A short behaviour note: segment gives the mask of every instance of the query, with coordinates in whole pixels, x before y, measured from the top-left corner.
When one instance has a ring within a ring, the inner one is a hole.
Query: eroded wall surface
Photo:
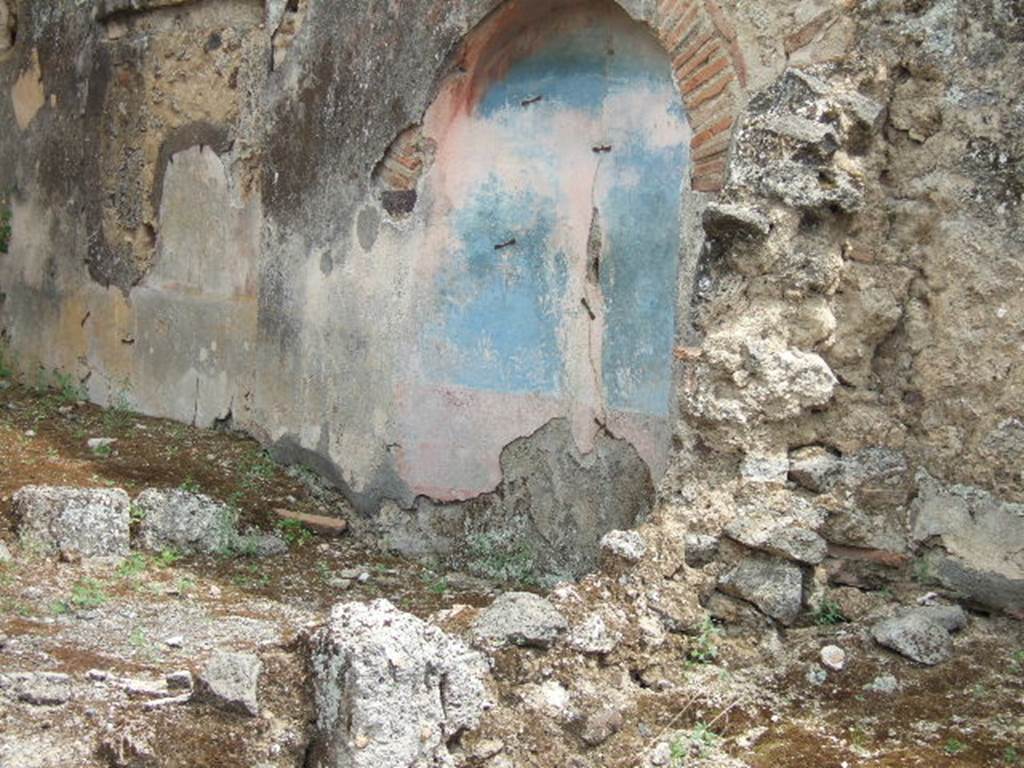
[[[1024,501],[1022,385],[1022,21],[1018,4],[996,0],[699,2],[639,0],[583,4],[622,20],[627,64],[662,55],[683,106],[669,108],[663,131],[633,129],[671,96],[645,63],[611,79],[607,93],[580,88],[524,105],[546,88],[545,69],[569,67],[563,44],[545,59],[544,38],[524,38],[458,105],[455,85],[492,57],[488,23],[551,8],[551,4],[477,1],[396,2],[213,0],[17,3],[0,0],[0,192],[13,211],[11,253],[0,257],[4,341],[23,373],[59,369],[79,377],[99,403],[124,398],[143,411],[206,424],[218,418],[255,433],[282,456],[314,466],[405,548],[493,530],[527,536],[511,520],[542,531],[628,523],[658,493],[660,517],[712,532],[807,504],[830,554],[805,580],[871,583],[919,558],[928,577],[989,604],[1021,609],[1018,503]],[[483,135],[498,137],[509,150],[489,158],[497,182],[456,160],[464,152],[483,158]],[[643,498],[639,511],[617,501],[596,512],[570,499],[614,499],[608,473],[630,478],[624,498]],[[644,96],[626,108],[609,110],[619,83]],[[572,538],[535,555],[567,565]],[[664,196],[680,170],[683,184],[677,207]],[[568,23],[550,39],[569,41],[586,25]],[[669,336],[676,349],[670,379],[662,361]],[[637,146],[590,132],[633,132]],[[544,141],[528,145],[521,134],[540,123]],[[639,45],[638,27],[661,49]],[[744,551],[767,544],[745,535]],[[572,117],[580,132],[555,125]],[[599,67],[585,56],[572,67]]]

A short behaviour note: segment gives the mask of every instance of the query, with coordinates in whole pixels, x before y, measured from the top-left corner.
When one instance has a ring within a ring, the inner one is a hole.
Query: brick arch
[[[717,0],[660,0],[651,20],[647,20],[660,43],[669,56],[674,76],[693,132],[690,157],[692,189],[702,192],[717,192],[724,186],[728,151],[732,130],[743,102],[742,95],[746,85],[746,72],[734,25]],[[384,206],[390,213],[399,215],[409,212],[414,205],[418,180],[429,164],[430,148],[421,135],[419,124],[399,134],[385,152],[373,173]],[[491,11],[489,18],[524,5],[518,0],[504,0]],[[470,29],[459,46],[462,50],[487,21],[482,21]],[[635,18],[621,0],[614,0],[615,4]]]
[[[660,41],[671,57],[673,72],[685,106],[693,133],[691,143],[692,189],[704,192],[717,192],[724,186],[728,151],[731,133],[743,101],[742,95],[746,85],[746,71],[743,57],[738,44],[735,27],[717,0],[659,0],[652,24]]]

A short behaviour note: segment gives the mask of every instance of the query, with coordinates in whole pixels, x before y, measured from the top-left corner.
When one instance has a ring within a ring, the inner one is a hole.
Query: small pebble
[[[167,646],[175,648],[179,648],[183,646],[184,640],[183,636],[176,635],[166,638],[164,642]]]
[[[829,669],[836,671],[840,671],[844,668],[846,661],[846,654],[844,650],[834,645],[829,645],[822,648],[820,656],[823,665]]]
[[[814,686],[821,686],[827,679],[827,671],[817,664],[812,664],[808,669],[805,676],[808,683]]]

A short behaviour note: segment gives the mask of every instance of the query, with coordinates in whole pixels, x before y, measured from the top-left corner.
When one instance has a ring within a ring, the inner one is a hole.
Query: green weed
[[[84,386],[80,383],[76,383],[72,375],[54,370],[54,385],[61,402],[66,405],[73,404],[86,399],[87,395]]]
[[[238,467],[239,485],[247,491],[263,485],[273,476],[276,466],[267,452],[261,449],[251,449],[241,460]]]
[[[70,600],[70,604],[76,608],[84,610],[88,610],[100,607],[106,604],[109,599],[101,583],[91,578],[84,578],[73,585]]]
[[[0,343],[0,379],[9,379],[13,377],[15,373],[15,362],[13,356],[5,343]]]
[[[496,532],[489,532],[470,535],[468,543],[470,569],[491,579],[510,582],[535,583],[535,552],[529,544],[521,540],[517,540],[514,534],[504,534]]]
[[[168,548],[161,551],[154,559],[154,563],[161,568],[168,568],[174,566],[183,556],[179,551],[173,548]]]
[[[112,391],[108,398],[108,404],[102,419],[105,430],[112,432],[120,431],[128,426],[133,416],[130,405],[130,394],[131,384],[126,378],[119,384],[117,389]]]
[[[276,522],[276,527],[281,535],[290,546],[298,546],[304,544],[314,538],[314,534],[302,521],[291,519],[282,519]]]
[[[672,768],[683,768],[690,758],[701,759],[718,744],[720,737],[712,730],[710,725],[700,721],[689,731],[679,735],[670,743],[670,764]]]
[[[848,622],[849,620],[842,611],[838,603],[826,597],[827,598],[823,598],[817,610],[814,615],[815,623],[820,626],[830,626]]]
[[[718,658],[718,650],[717,641],[721,631],[714,623],[710,617],[705,617],[701,625],[699,633],[687,653],[687,659],[691,662],[697,664],[711,664]]]
[[[124,579],[130,579],[135,577],[145,571],[148,566],[148,561],[145,555],[138,553],[134,553],[118,565],[117,572],[120,577]]]
[[[950,737],[946,742],[942,750],[948,755],[956,755],[966,750],[967,746],[965,743],[954,737]]]

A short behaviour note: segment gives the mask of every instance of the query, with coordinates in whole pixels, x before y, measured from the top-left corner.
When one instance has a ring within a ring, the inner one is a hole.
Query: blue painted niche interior
[[[502,167],[481,174],[474,190],[450,215],[448,225],[454,233],[452,248],[435,278],[436,306],[423,327],[420,362],[430,382],[502,393],[564,396],[568,385],[564,323],[569,312],[579,312],[579,298],[568,296],[570,269],[586,269],[586,257],[569,258],[555,236],[564,223],[566,179],[582,171],[565,159],[564,144],[554,127],[565,114],[574,113],[616,137],[614,146],[599,155],[602,182],[592,192],[604,243],[599,271],[606,318],[601,369],[607,407],[665,418],[669,411],[680,241],[680,197],[689,159],[686,141],[655,140],[654,131],[615,111],[623,93],[640,91],[650,96],[667,122],[684,126],[685,118],[666,55],[648,35],[629,20],[598,13],[558,27],[540,39],[532,53],[512,63],[482,94],[472,117],[507,139],[493,150]]]

